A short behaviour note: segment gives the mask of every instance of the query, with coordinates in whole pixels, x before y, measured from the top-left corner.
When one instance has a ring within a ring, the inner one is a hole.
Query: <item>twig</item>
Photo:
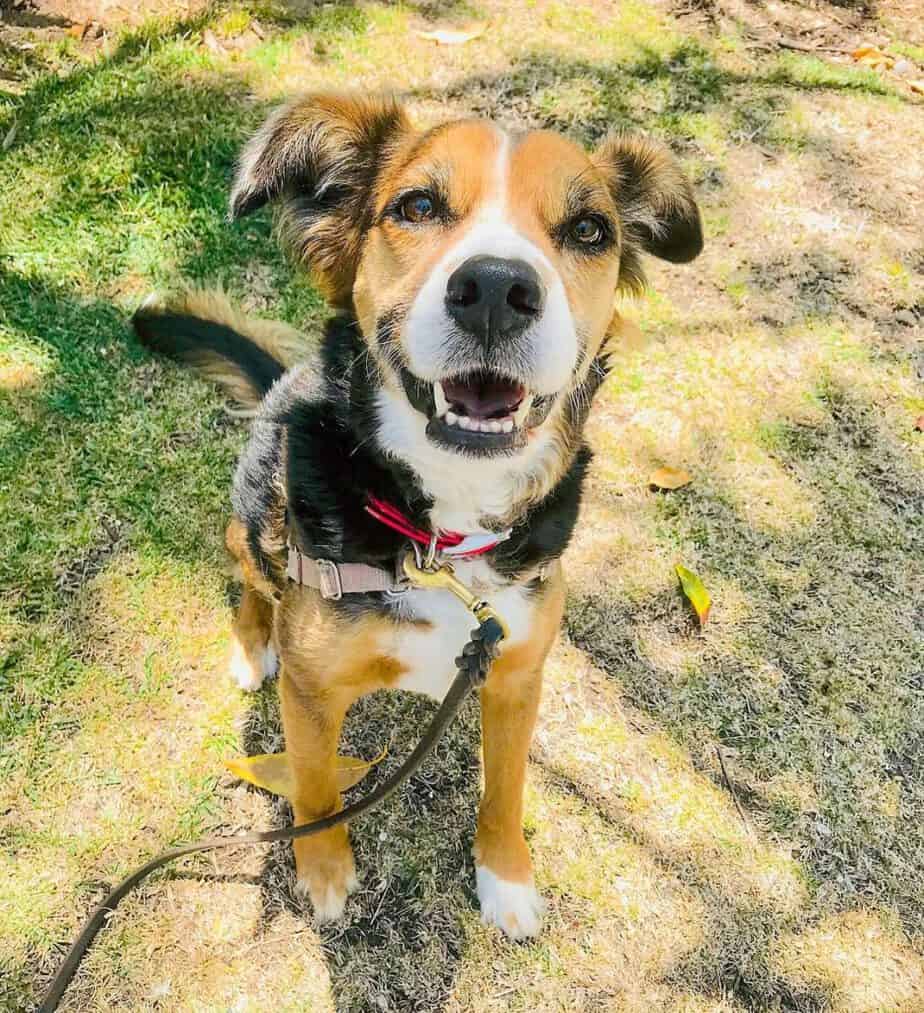
[[[715,749],[719,762],[721,770],[726,787],[732,798],[736,809],[749,834],[752,834],[752,828],[748,819],[740,803],[732,783],[728,775],[720,747],[717,745]]]
[[[780,48],[810,53],[834,53],[843,54],[851,51],[842,47],[811,45],[782,37],[772,41]]]

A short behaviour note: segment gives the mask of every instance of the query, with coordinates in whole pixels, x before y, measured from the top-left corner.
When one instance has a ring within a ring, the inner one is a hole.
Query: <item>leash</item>
[[[120,901],[155,870],[183,856],[223,848],[291,840],[316,834],[363,815],[394,793],[419,767],[438,742],[472,690],[484,685],[508,628],[488,603],[478,598],[453,575],[451,566],[445,564],[435,569],[422,569],[409,552],[403,562],[404,573],[416,586],[447,589],[457,596],[479,622],[456,660],[457,673],[429,726],[415,748],[396,772],[365,797],[341,811],[308,823],[264,832],[252,832],[232,837],[213,837],[179,846],[161,853],[124,878],[93,911],[56,972],[37,1013],[55,1013],[63,995],[94,939]]]

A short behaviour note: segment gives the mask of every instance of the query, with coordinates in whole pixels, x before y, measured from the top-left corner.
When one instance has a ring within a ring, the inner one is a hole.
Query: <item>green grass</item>
[[[554,127],[592,144],[610,127],[640,127],[671,142],[697,183],[708,231],[706,254],[691,268],[652,267],[653,292],[630,307],[649,343],[620,357],[589,430],[598,455],[584,514],[568,563],[571,591],[565,637],[551,661],[527,800],[527,827],[550,908],[547,931],[530,946],[511,946],[478,924],[469,854],[477,792],[477,717],[473,709],[412,786],[353,833],[364,883],[343,924],[317,932],[293,891],[288,851],[234,855],[180,869],[130,899],[88,957],[66,1008],[359,1010],[893,1011],[924,1009],[924,659],[920,607],[924,563],[924,442],[911,423],[924,410],[915,348],[924,296],[914,169],[924,138],[920,109],[882,76],[804,55],[756,56],[736,34],[697,32],[648,3],[578,4],[488,0],[450,4],[222,5],[186,22],[156,21],[90,52],[70,41],[2,52],[26,86],[0,98],[0,324],[0,1009],[28,1007],[101,888],[173,840],[285,821],[286,810],[222,774],[223,756],[281,748],[275,688],[248,698],[231,689],[222,668],[233,594],[224,571],[222,536],[232,464],[246,436],[209,387],[143,354],[130,337],[126,318],[146,291],[184,279],[223,284],[239,302],[314,332],[324,311],[316,290],[276,252],[266,214],[232,225],[224,217],[228,181],[237,148],[275,100],[307,87],[394,87],[423,122],[475,110],[511,124]],[[395,694],[362,702],[347,724],[345,751],[372,756],[388,741],[392,764],[414,744],[431,705]],[[492,18],[490,31],[466,46],[438,48],[412,35],[414,26]],[[709,624],[699,631],[676,586],[675,562],[700,572],[715,601]],[[646,476],[662,463],[690,470],[694,483],[671,495],[650,492]],[[229,47],[218,54],[202,42],[206,27]]]

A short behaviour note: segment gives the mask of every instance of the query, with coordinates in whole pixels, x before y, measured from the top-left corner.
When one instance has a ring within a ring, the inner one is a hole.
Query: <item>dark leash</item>
[[[358,817],[384,801],[415,772],[440,739],[470,693],[484,684],[505,634],[503,624],[490,608],[479,602],[482,610],[471,609],[479,618],[479,625],[457,659],[457,674],[425,733],[399,769],[374,790],[354,804],[336,813],[305,824],[263,832],[254,832],[232,837],[212,837],[167,850],[140,867],[120,882],[93,911],[66,956],[36,1013],[54,1013],[64,993],[92,942],[120,901],[155,870],[183,856],[223,848],[291,840],[316,834]]]

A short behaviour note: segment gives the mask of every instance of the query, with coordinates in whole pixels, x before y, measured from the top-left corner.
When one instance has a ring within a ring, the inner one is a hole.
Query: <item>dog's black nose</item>
[[[510,260],[484,255],[470,258],[452,274],[447,284],[446,303],[448,313],[464,329],[484,341],[496,338],[513,336],[524,330],[542,312],[545,292],[537,272],[528,264],[520,260]]]

